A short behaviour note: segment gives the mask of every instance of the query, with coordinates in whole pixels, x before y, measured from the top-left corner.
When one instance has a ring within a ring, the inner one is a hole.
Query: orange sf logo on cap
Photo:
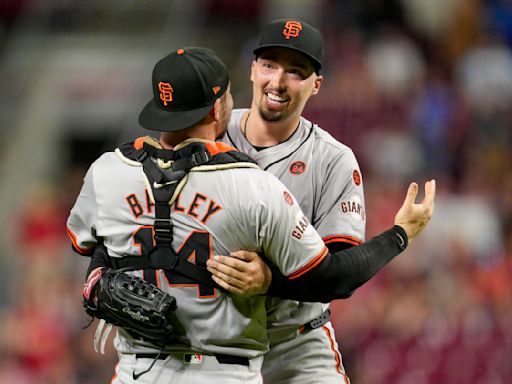
[[[168,105],[168,102],[172,102],[173,100],[172,94],[174,90],[170,84],[166,82],[159,82],[158,86],[160,93],[160,98],[163,102],[165,107],[166,106]]]
[[[287,21],[283,30],[283,35],[284,35],[286,39],[290,39],[291,37],[295,38],[299,36],[300,31],[302,30],[302,26],[300,22],[296,21],[292,21],[291,20]]]

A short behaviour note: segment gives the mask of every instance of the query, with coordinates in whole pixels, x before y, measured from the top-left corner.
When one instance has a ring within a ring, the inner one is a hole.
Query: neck
[[[215,131],[215,126],[211,124],[201,124],[190,128],[183,131],[173,132],[163,132],[161,133],[159,142],[164,149],[172,149],[178,144],[186,140],[191,138],[207,140],[211,141],[215,141],[216,136]]]
[[[241,128],[247,139],[253,146],[262,147],[268,147],[276,145],[287,140],[295,131],[300,121],[300,116],[294,116],[282,121],[269,121],[263,120],[256,108],[252,108],[249,112],[242,120],[242,126]]]

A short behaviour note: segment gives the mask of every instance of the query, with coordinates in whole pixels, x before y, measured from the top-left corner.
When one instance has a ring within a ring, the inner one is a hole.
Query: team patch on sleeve
[[[286,191],[284,191],[283,194],[284,199],[287,204],[289,205],[293,205],[293,199],[290,194]]]
[[[365,221],[366,216],[361,196],[358,194],[353,194],[349,199],[345,199],[340,202],[339,206],[341,213],[345,215],[349,215],[355,220]]]
[[[362,181],[361,179],[361,175],[357,169],[355,169],[352,174],[354,183],[358,186],[360,185]]]

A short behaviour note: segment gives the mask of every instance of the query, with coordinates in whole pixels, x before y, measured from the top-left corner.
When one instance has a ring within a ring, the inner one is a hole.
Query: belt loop
[[[306,323],[299,327],[298,331],[299,333],[303,333],[309,330],[315,329],[320,327],[327,323],[329,321],[331,312],[329,308],[328,308],[318,317]]]

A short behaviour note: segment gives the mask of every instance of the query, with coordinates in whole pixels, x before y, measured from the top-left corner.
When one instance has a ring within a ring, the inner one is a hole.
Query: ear
[[[316,95],[318,94],[323,80],[323,76],[317,76],[314,82],[314,87],[312,90],[312,95]]]
[[[253,83],[254,81],[254,73],[256,69],[256,60],[253,60],[251,66],[251,70],[250,79]]]
[[[210,111],[210,115],[215,121],[219,121],[221,116],[221,102],[220,98],[217,98],[211,110]]]

